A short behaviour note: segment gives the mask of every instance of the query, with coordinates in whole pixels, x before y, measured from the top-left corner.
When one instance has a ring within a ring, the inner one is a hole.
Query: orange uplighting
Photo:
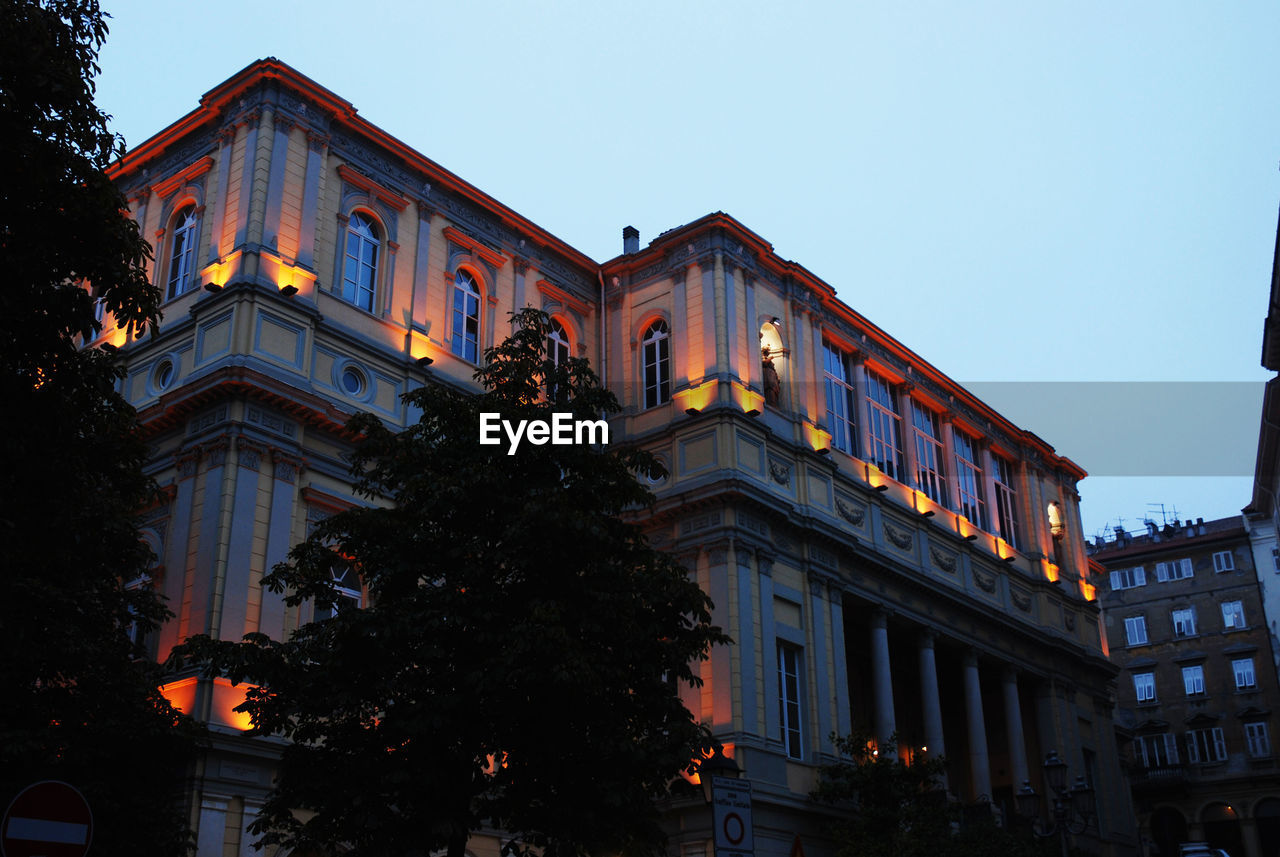
[[[1047,560],[1043,560],[1044,574],[1045,578],[1051,582],[1057,582],[1060,577],[1060,570],[1058,566]]]
[[[250,685],[244,683],[234,687],[228,679],[214,678],[212,684],[212,700],[209,717],[210,724],[229,726],[242,731],[252,727],[251,719],[247,713],[234,711],[235,707],[243,703]],[[166,684],[160,688],[162,694],[173,707],[189,715],[199,716],[195,709],[197,692],[201,680],[195,676]]]
[[[1095,601],[1097,597],[1095,585],[1081,582],[1081,590],[1084,598],[1088,601]]]
[[[807,439],[811,447],[815,450],[829,450],[831,445],[831,434],[811,424],[805,423],[804,429]]]
[[[713,750],[704,752],[690,760],[691,771],[682,769],[680,776],[694,786],[701,786],[701,779],[697,769],[703,761],[712,758],[715,754]],[[726,743],[722,745],[723,755],[728,759],[735,760],[736,747],[735,743]]]
[[[715,402],[718,382],[713,380],[697,386],[678,391],[672,397],[680,410],[687,411],[694,408],[700,412]]]
[[[731,382],[731,395],[744,412],[750,412],[761,413],[764,408],[764,398],[762,394],[751,390],[739,382]]]
[[[194,706],[196,687],[198,679],[192,677],[162,685],[160,689],[162,694],[174,708],[187,714],[191,714]]]

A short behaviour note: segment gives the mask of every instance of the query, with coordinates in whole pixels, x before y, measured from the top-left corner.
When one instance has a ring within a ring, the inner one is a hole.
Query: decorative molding
[[[739,510],[736,516],[738,525],[743,529],[756,534],[764,538],[768,538],[768,524],[764,521],[744,511]]]
[[[950,573],[955,573],[956,565],[956,555],[942,551],[930,544],[930,555],[933,562],[936,566],[945,572]]]
[[[913,534],[901,532],[889,524],[888,520],[882,522],[884,534],[893,545],[903,550],[910,550],[913,543]]]
[[[1076,631],[1076,616],[1074,612],[1067,610],[1064,606],[1063,611],[1063,620],[1065,628],[1069,631]]]
[[[1014,605],[1020,610],[1024,612],[1030,612],[1031,604],[1031,597],[1028,593],[1015,587],[1010,587],[1010,597]]]
[[[175,456],[175,464],[178,470],[179,480],[184,480],[195,476],[200,456],[200,451],[199,447],[195,447],[178,452]]]
[[[446,226],[443,231],[445,238],[454,244],[464,248],[494,267],[503,267],[507,260],[507,256],[486,246],[476,239],[464,233],[452,226]]]
[[[235,444],[237,455],[237,465],[255,471],[259,470],[262,457],[268,452],[268,447],[243,437],[235,437]]]
[[[686,519],[681,522],[681,535],[688,535],[692,533],[712,528],[721,524],[721,513],[718,511],[713,511],[691,519]]]
[[[536,286],[543,295],[571,309],[582,317],[591,315],[592,308],[585,302],[577,298],[561,288],[544,279],[536,280]]]
[[[295,423],[254,406],[250,405],[246,407],[245,422],[256,425],[263,429],[290,439],[296,438],[297,427]]]
[[[364,191],[384,203],[398,211],[402,211],[408,206],[409,200],[399,193],[388,188],[346,164],[340,164],[337,169],[341,179],[352,186]]]
[[[150,189],[161,199],[167,198],[184,185],[208,172],[213,166],[213,158],[206,155],[184,169],[159,182],[153,184]]]
[[[862,526],[865,519],[865,509],[857,504],[851,506],[838,497],[836,499],[836,506],[838,514],[844,519],[853,525],[858,527]]]
[[[220,437],[200,446],[201,456],[207,463],[209,469],[225,465],[226,456],[229,446],[229,440],[225,437]]]
[[[994,575],[987,576],[982,574],[976,567],[971,567],[972,576],[977,586],[982,590],[989,593],[994,593],[996,586],[996,579]]]
[[[770,475],[775,482],[784,487],[790,487],[790,481],[791,469],[790,465],[778,461],[770,456],[769,463]]]
[[[331,143],[331,139],[329,135],[315,130],[308,130],[306,134],[309,150],[323,154],[327,150]]]
[[[189,422],[187,434],[191,435],[196,434],[226,420],[228,415],[227,406],[222,405],[195,417]]]

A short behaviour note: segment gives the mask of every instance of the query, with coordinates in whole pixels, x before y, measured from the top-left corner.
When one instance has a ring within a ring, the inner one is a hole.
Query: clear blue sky
[[[1280,2],[875,3],[631,2],[534,3],[224,2],[213,4],[103,0],[113,17],[99,81],[99,102],[130,143],[139,143],[196,106],[200,95],[258,57],[277,56],[355,104],[360,114],[600,261],[621,252],[621,227],[632,223],[645,244],[658,233],[718,209],[728,212],[837,288],[842,299],[962,383],[971,383],[998,408],[1095,474],[1081,484],[1086,532],[1122,517],[1132,525],[1158,502],[1186,517],[1232,515],[1248,502],[1264,372],[1259,363],[1280,189]],[[1253,382],[1258,392],[1251,408],[1247,384],[1232,385],[1235,406],[1215,424],[1185,418],[1203,408],[1197,395],[1169,398],[1153,412],[1124,413],[1122,384],[1057,398],[1022,394],[1042,382]],[[1217,474],[1189,476],[1199,452],[1227,444],[1240,453]],[[1114,460],[1137,460],[1152,443],[1167,451],[1148,474],[1117,476]]]

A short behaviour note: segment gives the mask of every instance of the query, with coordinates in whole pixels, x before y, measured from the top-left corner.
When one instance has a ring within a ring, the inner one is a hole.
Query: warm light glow
[[[762,394],[751,390],[739,382],[731,382],[731,395],[744,412],[754,411],[763,413],[764,407],[764,398]]]
[[[830,449],[832,437],[830,433],[815,426],[805,423],[804,428],[808,442],[814,450]]]
[[[1097,591],[1094,585],[1082,582],[1081,587],[1083,597],[1088,601],[1095,601],[1097,597]]]
[[[715,402],[718,382],[713,379],[698,386],[678,391],[672,395],[673,400],[680,411],[688,411],[689,409],[704,410]]]
[[[107,342],[116,348],[120,348],[127,344],[128,340],[128,334],[125,328],[118,327],[111,330],[106,337]]]
[[[193,677],[162,685],[160,689],[162,694],[174,708],[187,714],[191,714],[193,709],[196,689],[197,679]]]
[[[1044,569],[1044,577],[1051,582],[1057,582],[1060,577],[1060,570],[1058,566],[1047,560],[1042,560]]]
[[[251,717],[246,712],[238,712],[233,709],[243,703],[250,685],[244,683],[233,687],[229,680],[222,678],[215,678],[213,684],[213,704],[211,708],[211,722],[226,725],[243,731],[252,727]]]

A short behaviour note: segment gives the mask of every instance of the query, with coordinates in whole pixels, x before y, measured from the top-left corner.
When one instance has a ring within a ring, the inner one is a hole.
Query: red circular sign
[[[730,811],[725,816],[722,825],[724,834],[728,842],[733,846],[739,845],[743,841],[745,834],[745,825],[740,815],[736,812]]]
[[[16,796],[10,804],[0,824],[0,852],[5,857],[83,857],[88,850],[92,836],[92,815],[87,802],[77,789],[66,783],[58,781],[43,781],[31,785]]]

